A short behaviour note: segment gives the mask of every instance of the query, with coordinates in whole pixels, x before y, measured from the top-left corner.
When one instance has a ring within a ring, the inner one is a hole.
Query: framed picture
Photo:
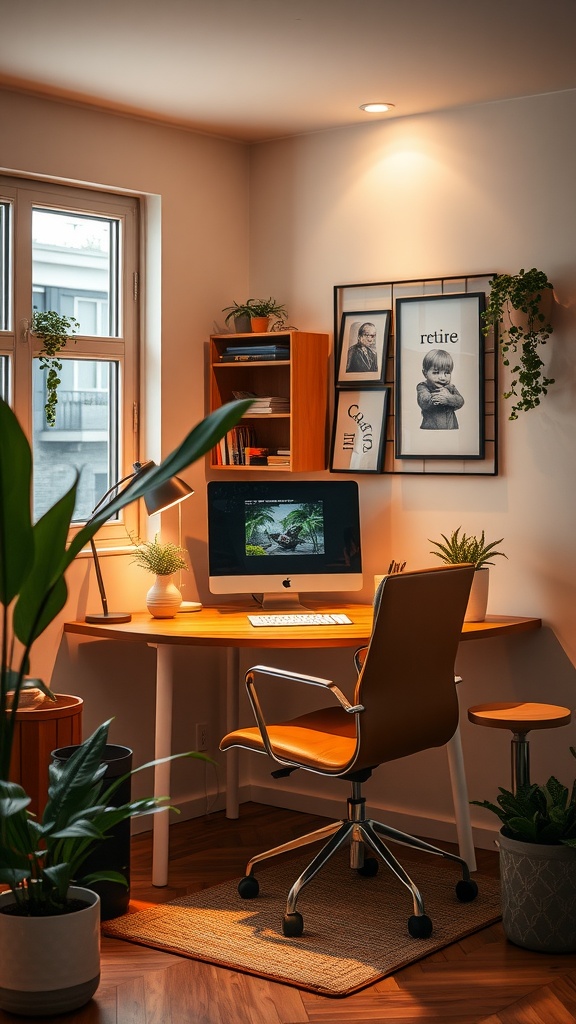
[[[481,314],[485,307],[485,294],[479,292],[396,299],[396,459],[484,459],[484,350],[481,326]]]
[[[388,409],[390,388],[385,386],[361,390],[343,389],[336,391],[336,404],[332,439],[330,468],[332,472],[369,473],[380,473],[382,466],[386,417]]]
[[[378,310],[376,311],[344,312],[341,318],[336,376],[336,384],[340,385],[364,383],[383,384],[385,377],[386,362],[391,310]]]

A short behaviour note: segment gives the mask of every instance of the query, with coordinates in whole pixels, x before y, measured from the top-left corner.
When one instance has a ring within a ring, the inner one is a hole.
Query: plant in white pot
[[[167,618],[175,616],[182,603],[182,596],[173,579],[175,573],[180,570],[188,568],[184,549],[172,543],[163,543],[158,540],[158,533],[153,540],[149,542],[139,542],[136,546],[136,552],[133,562],[148,571],[156,575],[156,581],[146,594],[146,605],[152,616],[156,618]]]
[[[484,530],[479,538],[473,535],[469,536],[458,527],[449,537],[441,533],[442,541],[429,540],[438,549],[430,552],[447,564],[473,563],[476,569],[464,621],[471,622],[484,621],[487,607],[489,586],[489,566],[493,565],[492,558],[497,557],[508,557],[502,552],[495,550],[496,546],[502,542],[503,538],[486,544]]]
[[[29,798],[22,787],[8,780],[19,697],[27,682],[32,646],[63,609],[67,600],[66,569],[108,518],[207,453],[251,405],[248,399],[223,406],[196,426],[177,449],[159,465],[127,487],[81,529],[68,545],[69,529],[74,510],[78,480],[35,524],[31,521],[32,455],[28,440],[10,407],[0,398],[0,882],[12,891],[0,897],[0,1009],[32,1015],[70,1011],[88,1000],[98,983],[99,898],[88,889],[82,898],[89,906],[70,913],[77,895],[69,883],[77,880],[85,854],[122,818],[166,808],[165,800],[136,801],[121,808],[108,808],[101,794],[101,752],[106,743],[108,722],[101,726],[62,767],[51,769],[49,801],[41,821],[28,812]],[[34,686],[50,693],[43,681],[34,679]],[[3,908],[7,902],[13,908],[6,914]],[[75,934],[86,927],[84,939]]]
[[[576,952],[576,781],[568,788],[552,775],[544,785],[531,784],[520,787],[516,794],[500,787],[496,804],[490,801],[471,801],[471,803],[489,810],[498,816],[502,825],[498,840],[502,896],[503,926],[507,937],[516,944],[535,951],[558,953]],[[576,757],[576,750],[571,746],[571,753]]]

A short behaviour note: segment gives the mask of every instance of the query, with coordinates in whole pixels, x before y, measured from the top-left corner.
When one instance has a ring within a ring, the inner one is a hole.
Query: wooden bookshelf
[[[328,335],[288,330],[280,332],[260,334],[233,334],[213,335],[210,339],[210,412],[235,398],[234,392],[251,392],[260,397],[279,396],[288,400],[289,411],[254,414],[248,413],[242,420],[240,426],[248,429],[251,436],[249,447],[265,448],[272,457],[279,450],[289,451],[287,464],[250,464],[220,460],[243,457],[237,451],[242,445],[242,431],[220,446],[220,454],[214,448],[209,457],[210,469],[221,471],[305,472],[326,469],[328,385]],[[221,357],[235,346],[245,349],[272,346],[288,350],[288,358],[258,359],[253,357],[224,362]]]

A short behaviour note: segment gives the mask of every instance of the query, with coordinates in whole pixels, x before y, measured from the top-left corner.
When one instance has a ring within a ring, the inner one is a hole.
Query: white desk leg
[[[155,759],[166,757],[171,754],[173,683],[173,648],[166,644],[158,644],[156,648],[156,703],[155,726]],[[153,814],[153,845],[152,882],[154,886],[166,886],[168,877],[169,831],[169,811]],[[154,796],[169,796],[171,764],[169,762],[154,768]]]
[[[453,736],[446,746],[448,759],[460,855],[466,862],[471,872],[476,870],[476,863],[470,816],[467,785],[465,771],[461,739],[460,727],[458,726]]]
[[[227,647],[226,655],[226,731],[230,732],[238,727],[239,707],[239,648]],[[239,752],[237,748],[232,748],[226,752],[226,817],[236,819],[239,815]]]

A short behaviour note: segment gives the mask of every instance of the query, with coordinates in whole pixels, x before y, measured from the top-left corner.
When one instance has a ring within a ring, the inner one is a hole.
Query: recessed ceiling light
[[[360,109],[368,113],[380,113],[385,112],[395,107],[394,103],[379,101],[381,102],[371,102],[360,105]]]

